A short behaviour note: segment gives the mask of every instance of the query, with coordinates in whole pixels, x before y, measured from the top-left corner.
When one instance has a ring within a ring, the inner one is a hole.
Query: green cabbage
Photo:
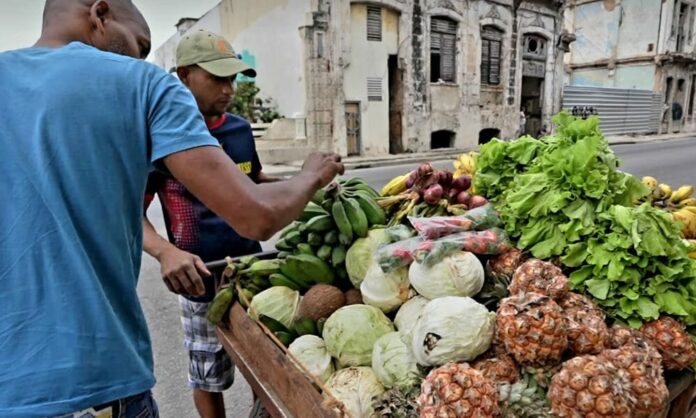
[[[322,382],[326,382],[335,370],[332,358],[328,352],[325,343],[320,337],[313,335],[303,335],[294,340],[287,349],[306,369]]]
[[[382,384],[388,389],[395,388],[406,391],[414,387],[419,381],[421,376],[418,368],[416,360],[409,346],[401,340],[401,335],[397,332],[391,332],[380,337],[375,343],[372,356],[372,368]]]
[[[412,292],[409,285],[408,270],[405,268],[399,268],[388,273],[384,273],[379,264],[373,260],[371,266],[368,270],[360,286],[361,295],[365,304],[379,308],[384,312],[388,313],[396,309],[412,296]]]
[[[423,309],[430,300],[422,296],[415,296],[404,303],[397,312],[394,320],[394,324],[402,338],[402,340],[410,346],[412,341],[412,332]]]
[[[330,316],[325,323],[322,335],[329,353],[337,360],[340,366],[363,366],[370,365],[374,342],[384,334],[394,331],[393,325],[380,309],[371,306],[358,304],[346,306],[339,309]]]
[[[283,286],[274,286],[254,296],[251,302],[249,310],[250,315],[255,319],[260,315],[264,315],[273,319],[281,323],[288,328],[292,328],[297,317],[301,297],[299,292]]]
[[[424,366],[439,366],[449,362],[459,362],[472,360],[487,350],[490,346],[493,336],[496,319],[494,313],[490,312],[482,305],[468,297],[442,297],[431,301],[425,306],[413,330],[412,348],[418,363]]]
[[[343,403],[349,415],[353,418],[369,418],[374,415],[373,400],[383,394],[385,390],[372,369],[368,367],[351,367],[345,369],[339,370],[332,375],[327,384],[330,394],[335,398]]]
[[[373,229],[368,232],[368,237],[357,239],[347,252],[345,262],[348,275],[354,287],[359,289],[368,269],[372,264],[373,254],[379,246],[386,244],[390,242],[389,236],[385,229]]]
[[[484,285],[484,270],[483,266],[476,256],[469,252],[458,252],[443,259],[437,263],[429,267],[418,262],[413,262],[409,270],[409,279],[411,284],[418,293],[429,299],[433,299],[445,296],[459,296],[468,297],[476,295]]]

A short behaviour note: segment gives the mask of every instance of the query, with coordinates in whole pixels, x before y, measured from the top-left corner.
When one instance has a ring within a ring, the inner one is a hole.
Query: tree
[[[235,91],[232,102],[228,111],[244,118],[253,123],[260,123],[258,122],[269,123],[281,116],[277,111],[276,105],[273,100],[269,98],[263,99],[257,96],[260,90],[253,82],[237,82],[235,86]]]

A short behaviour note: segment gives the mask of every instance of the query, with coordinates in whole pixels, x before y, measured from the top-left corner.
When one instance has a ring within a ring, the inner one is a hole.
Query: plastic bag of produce
[[[376,260],[383,272],[388,273],[401,268],[407,267],[414,261],[413,256],[414,251],[418,248],[418,246],[425,242],[421,237],[415,237],[400,241],[380,247],[374,254]]]
[[[511,244],[506,233],[500,229],[495,228],[483,231],[477,231],[463,232],[447,236],[434,241],[424,241],[413,251],[411,255],[413,259],[426,266],[431,266],[439,262],[447,256],[463,250],[469,252],[480,255],[496,255],[507,251],[511,248]]]
[[[464,214],[459,216],[419,217],[408,217],[409,221],[423,239],[436,239],[457,233],[476,230],[484,230],[499,226],[501,222],[498,214],[489,203],[488,204],[468,211]]]

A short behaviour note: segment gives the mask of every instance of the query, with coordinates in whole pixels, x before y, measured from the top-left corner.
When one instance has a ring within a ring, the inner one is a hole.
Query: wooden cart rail
[[[217,333],[220,340],[238,368],[268,411],[275,418],[338,418],[339,414],[325,406],[324,397],[311,381],[262,330],[260,325],[248,316],[243,307],[236,302],[231,309],[229,319],[229,328],[218,327]]]

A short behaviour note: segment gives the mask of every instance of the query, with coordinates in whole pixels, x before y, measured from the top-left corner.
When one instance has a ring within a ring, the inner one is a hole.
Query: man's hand
[[[338,154],[330,153],[314,152],[308,156],[303,165],[302,170],[303,172],[317,175],[319,178],[321,183],[320,187],[323,187],[330,183],[336,176],[344,173],[344,166],[341,162],[341,158]]]
[[[162,277],[169,290],[177,294],[193,296],[199,296],[205,293],[205,289],[201,276],[210,276],[211,274],[206,267],[204,262],[198,256],[181,250],[173,246],[170,246],[159,254],[157,258],[160,263]]]

